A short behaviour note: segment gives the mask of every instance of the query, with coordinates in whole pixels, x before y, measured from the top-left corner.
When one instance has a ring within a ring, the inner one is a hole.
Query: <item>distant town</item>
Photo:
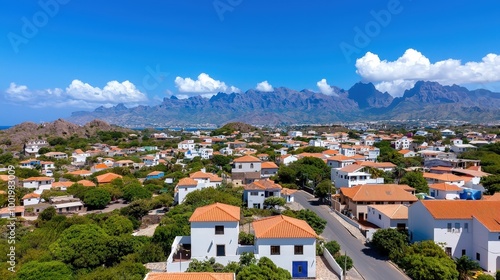
[[[379,122],[279,127],[254,126],[243,123],[229,123],[221,127],[160,128],[128,129],[97,121],[81,126],[59,120],[53,123],[17,125],[0,131],[0,220],[6,238],[0,243],[4,252],[0,279],[26,279],[49,270],[55,279],[116,279],[108,275],[124,273],[134,279],[189,279],[458,279],[494,277],[500,267],[500,127],[492,125],[472,125],[461,122]],[[424,278],[421,273],[437,274],[439,278]]]

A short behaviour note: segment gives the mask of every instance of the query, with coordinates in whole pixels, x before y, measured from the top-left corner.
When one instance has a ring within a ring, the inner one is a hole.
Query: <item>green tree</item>
[[[334,241],[330,241],[326,243],[325,243],[324,247],[329,251],[332,256],[337,256],[340,251],[341,248],[337,241],[333,240]]]
[[[36,261],[32,261],[26,263],[22,265],[20,269],[17,273],[16,278],[20,280],[69,280],[73,279],[73,273],[71,269],[65,263],[58,261],[40,262]]]
[[[147,199],[151,198],[152,194],[152,193],[145,188],[141,186],[136,184],[133,184],[129,186],[124,187],[123,194],[124,199],[128,201],[132,201],[140,199]]]
[[[147,272],[147,271],[143,264],[126,261],[110,268],[100,267],[81,277],[79,277],[79,280],[134,280],[143,280]]]
[[[335,257],[335,261],[343,268],[341,269],[345,269],[345,271],[349,271],[353,266],[353,261],[349,256],[345,255],[339,255]]]
[[[238,239],[238,243],[242,245],[253,245],[254,243],[255,236],[252,234],[241,231],[239,234]]]
[[[468,280],[471,273],[471,271],[476,270],[481,268],[478,262],[470,259],[468,256],[465,255],[459,258],[455,258],[455,262],[457,269],[459,273],[459,279],[462,280]]]
[[[459,274],[457,270],[454,262],[449,258],[445,258],[431,257],[419,254],[412,254],[405,257],[405,262],[407,262],[407,266],[404,267],[407,275],[411,278],[417,280],[431,280],[454,279],[458,279]]]
[[[109,203],[111,200],[111,196],[106,190],[99,188],[93,188],[85,193],[84,202],[90,209],[102,209],[106,207]]]
[[[274,208],[276,206],[284,206],[286,202],[286,201],[284,198],[280,197],[269,197],[264,200],[264,206],[268,207],[272,207]]]
[[[123,216],[119,215],[113,215],[106,220],[105,220],[102,226],[102,227],[107,234],[111,236],[118,236],[124,234],[128,234],[132,233],[133,229],[133,223],[127,218]]]
[[[52,219],[53,217],[57,215],[56,209],[53,207],[48,207],[42,211],[38,217],[38,220],[43,221],[48,221]]]
[[[380,229],[376,231],[372,238],[371,244],[379,251],[383,254],[389,256],[394,256],[402,253],[405,248],[408,244],[408,236],[404,233],[396,229],[389,228],[387,229]]]
[[[416,189],[416,193],[428,193],[429,189],[427,182],[423,176],[424,175],[420,172],[415,171],[411,172],[407,172],[402,178],[401,177],[400,184],[406,184],[410,186],[411,187]]]
[[[38,154],[43,155],[49,152],[51,152],[51,149],[47,147],[41,147],[38,152]]]
[[[236,279],[241,280],[268,280],[281,279],[279,280],[291,279],[291,275],[289,271],[276,266],[268,257],[263,257],[259,259],[258,264],[251,264],[242,268],[237,275]]]
[[[486,194],[492,195],[493,194],[497,192],[500,192],[500,175],[489,175],[491,176],[483,177],[481,178],[481,182],[483,186],[486,190]]]
[[[314,193],[315,197],[319,198],[319,200],[323,202],[327,199],[331,199],[329,196],[333,193],[335,193],[335,190],[331,181],[332,180],[327,179],[322,181],[318,184],[314,190]]]
[[[105,231],[95,224],[86,224],[82,225],[74,225],[63,231],[61,235],[57,241],[50,245],[50,251],[56,258],[64,262],[72,265],[76,268],[94,268],[104,263],[109,256],[107,247],[109,238]]]
[[[477,280],[495,280],[495,277],[492,276],[487,274],[483,274],[479,275],[476,279]]]

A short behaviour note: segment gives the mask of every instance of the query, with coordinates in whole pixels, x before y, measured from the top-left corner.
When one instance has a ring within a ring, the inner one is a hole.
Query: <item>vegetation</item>
[[[335,260],[345,271],[349,271],[353,266],[353,262],[351,258],[350,257],[346,255],[342,255],[340,251],[341,247],[337,242],[333,240],[328,242],[324,244],[324,248],[328,250],[329,253],[333,256]]]
[[[308,209],[303,209],[298,211],[288,210],[283,211],[282,214],[288,216],[306,221],[315,231],[317,235],[320,235],[323,231],[325,227],[327,222],[319,217],[316,213]]]
[[[411,187],[416,189],[416,193],[428,193],[429,189],[427,182],[424,177],[422,173],[417,171],[412,171],[414,172],[408,172],[401,178],[400,183],[409,185]]]
[[[101,209],[105,208],[107,204],[111,201],[111,196],[107,190],[98,188],[93,188],[86,192],[85,191],[84,202],[88,207],[90,209]]]
[[[470,275],[473,270],[477,270],[481,268],[478,262],[470,259],[468,256],[465,255],[459,258],[455,258],[455,262],[457,269],[459,273],[459,280],[468,280]]]

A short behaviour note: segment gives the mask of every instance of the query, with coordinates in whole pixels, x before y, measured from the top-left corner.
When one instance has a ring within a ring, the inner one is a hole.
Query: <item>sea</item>
[[[0,130],[4,130],[9,128],[13,126],[0,126]]]

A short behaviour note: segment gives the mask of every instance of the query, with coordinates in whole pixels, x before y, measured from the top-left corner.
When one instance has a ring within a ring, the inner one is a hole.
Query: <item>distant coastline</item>
[[[0,126],[0,130],[4,130],[9,128],[13,126]]]

